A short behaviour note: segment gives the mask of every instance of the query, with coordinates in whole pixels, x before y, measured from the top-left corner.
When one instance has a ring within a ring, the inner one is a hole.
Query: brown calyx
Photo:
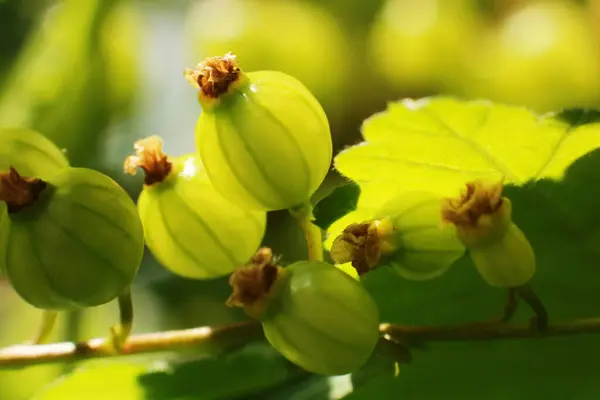
[[[198,64],[196,68],[192,69],[186,69],[184,75],[190,84],[199,89],[203,95],[209,98],[217,98],[221,95],[227,92],[231,84],[238,80],[242,73],[235,56],[230,52],[223,56],[210,57]]]
[[[352,224],[345,228],[341,234],[335,239],[332,245],[330,253],[333,260],[339,264],[350,262],[357,272],[359,276],[364,275],[377,266],[381,257],[382,253],[380,244],[381,242],[378,232],[376,222],[365,222]]]
[[[476,226],[479,217],[485,214],[493,214],[502,206],[502,198],[503,182],[487,183],[481,180],[477,180],[466,184],[466,188],[461,196],[454,198],[445,199],[442,204],[442,219],[446,222],[461,226]]]
[[[173,166],[163,151],[163,142],[161,138],[157,136],[152,136],[135,142],[134,147],[136,155],[128,156],[124,163],[124,171],[128,174],[135,175],[138,167],[142,168],[146,174],[144,182],[147,186],[164,181],[172,170]]]
[[[233,292],[226,302],[227,306],[244,308],[249,315],[256,317],[260,316],[267,306],[266,301],[273,287],[279,276],[282,269],[276,265],[276,261],[273,256],[270,248],[260,248],[250,262],[243,267],[233,272],[230,277],[229,282],[233,289]]]
[[[9,171],[0,173],[0,201],[7,203],[7,209],[9,213],[16,213],[29,206],[34,204],[39,198],[44,189],[47,187],[47,183],[41,179],[21,176],[14,167],[9,167]]]

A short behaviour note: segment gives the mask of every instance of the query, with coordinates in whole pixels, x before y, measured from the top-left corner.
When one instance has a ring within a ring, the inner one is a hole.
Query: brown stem
[[[191,329],[131,335],[119,354],[111,350],[111,338],[97,338],[78,343],[66,342],[43,345],[17,345],[0,349],[0,369],[9,369],[20,368],[32,365],[55,363],[69,361],[81,361],[89,359],[181,350],[185,348],[199,350],[204,350],[209,353],[218,353],[253,341],[262,340],[262,328],[259,322],[247,322],[216,327],[200,327]]]
[[[210,353],[219,353],[254,341],[263,340],[261,324],[257,321],[250,321],[241,323],[216,327],[202,327],[184,330],[132,335],[127,342],[122,353],[118,354],[106,350],[107,338],[99,338],[80,343],[58,343],[46,345],[17,345],[0,350],[0,369],[12,369],[35,365],[71,361],[79,361],[96,358],[141,354],[156,352],[175,351],[186,349],[205,350]],[[551,324],[544,330],[540,332],[530,329],[530,325],[500,324],[456,326],[404,326],[385,323],[380,325],[380,331],[383,337],[392,338],[400,343],[436,341],[470,341],[516,339],[536,339],[542,337],[575,335],[594,333],[600,333],[600,317]]]

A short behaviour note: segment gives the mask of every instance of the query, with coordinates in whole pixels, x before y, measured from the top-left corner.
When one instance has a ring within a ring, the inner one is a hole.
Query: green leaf
[[[141,363],[105,362],[93,363],[61,378],[33,400],[80,400],[84,392],[86,399],[97,400],[215,400],[240,398],[282,385],[289,381],[296,381],[311,375],[287,361],[267,344],[248,345],[240,352],[216,358],[207,358],[170,364],[166,362],[155,363],[154,366]]]
[[[148,367],[144,364],[112,362],[99,362],[78,369],[74,372],[61,378],[32,400],[72,400],[84,398],[91,400],[141,400],[145,399],[144,390],[139,384],[137,380],[140,375],[148,371]]]
[[[146,389],[146,400],[198,400],[202,399],[211,400],[239,398],[262,391],[309,374],[288,362],[269,346],[260,345],[258,346],[247,346],[244,351],[230,356],[203,359],[174,366],[170,371],[164,371],[147,374],[140,378],[140,384]]]
[[[332,223],[348,213],[356,209],[358,200],[360,193],[360,186],[351,181],[346,181],[334,189],[330,195],[321,200],[314,206],[313,213],[315,219],[314,223],[322,229],[326,230]]]
[[[600,112],[589,110],[571,110],[540,116],[521,108],[482,102],[462,102],[445,97],[390,105],[388,111],[366,121],[363,132],[367,142],[340,155],[336,162],[342,173],[358,181],[362,190],[356,214],[366,213],[396,192],[427,188],[443,195],[456,194],[466,180],[489,176],[506,176],[505,194],[513,204],[513,220],[529,239],[536,253],[537,271],[530,284],[546,305],[551,322],[598,316],[600,312],[600,212]],[[600,367],[600,334],[556,338],[478,342],[428,342],[425,349],[412,349],[412,364],[401,367],[399,378],[377,379],[364,383],[347,399],[447,398],[449,394],[457,398],[513,399],[552,398],[594,399],[600,390],[596,372]],[[469,257],[464,256],[440,278],[422,282],[406,281],[388,269],[380,269],[365,275],[362,281],[378,303],[382,320],[399,324],[443,326],[489,320],[500,315],[508,296],[505,291],[488,286],[478,274]],[[526,323],[532,314],[522,303],[514,319],[518,323]]]
[[[558,114],[537,115],[525,108],[496,104],[485,101],[464,102],[446,97],[433,97],[415,101],[409,99],[396,103],[390,103],[386,111],[376,114],[365,121],[362,130],[365,142],[341,152],[335,159],[335,166],[340,173],[360,184],[362,192],[359,202],[359,207],[381,204],[397,191],[420,190],[434,190],[443,195],[453,195],[466,182],[478,177],[504,177],[505,183],[521,185],[529,181],[544,178],[561,179],[566,167],[586,153],[600,146],[600,136],[596,128],[588,124],[597,117],[597,111],[571,110]]]

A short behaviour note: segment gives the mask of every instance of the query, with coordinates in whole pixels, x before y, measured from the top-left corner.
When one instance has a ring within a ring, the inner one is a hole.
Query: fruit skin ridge
[[[267,310],[261,318],[265,334],[269,342],[281,353],[292,362],[311,372],[326,375],[340,375],[350,373],[362,367],[370,357],[379,339],[379,311],[373,299],[357,280],[330,264],[319,261],[301,261],[284,268],[282,277],[273,288],[274,293]]]
[[[0,252],[3,256],[5,273],[16,291],[25,301],[38,308],[53,310],[71,310],[101,305],[113,300],[132,282],[138,271],[144,251],[143,230],[133,201],[115,181],[100,172],[83,168],[68,168],[53,176],[38,202],[17,213],[10,214],[10,227],[4,247]]]
[[[196,124],[195,135],[196,147],[216,188],[228,199],[248,208],[270,211],[291,208],[307,202],[322,182],[330,168],[332,157],[332,143],[329,123],[322,107],[309,90],[298,80],[284,73],[272,71],[258,71],[245,74],[240,71],[240,80],[216,100],[210,101],[199,96],[203,110]]]
[[[171,159],[172,170],[164,181],[145,186],[138,200],[138,207],[143,226],[147,245],[162,265],[176,274],[191,279],[209,279],[227,275],[239,266],[244,265],[257,249],[264,235],[266,227],[266,213],[259,211],[249,211],[227,201],[213,186],[205,172],[201,161],[195,153]]]

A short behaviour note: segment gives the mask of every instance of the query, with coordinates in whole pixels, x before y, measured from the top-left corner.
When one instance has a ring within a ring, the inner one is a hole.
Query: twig
[[[130,336],[121,352],[117,354],[111,350],[110,338],[97,338],[78,343],[66,342],[42,345],[16,345],[0,349],[0,369],[17,368],[34,365],[71,361],[80,361],[89,359],[131,355],[137,354],[180,350],[184,348],[196,348],[210,353],[224,351],[263,338],[261,325],[253,321],[217,327],[202,327],[184,330],[169,331],[134,335]]]
[[[186,348],[192,348],[210,353],[221,353],[254,341],[263,340],[262,327],[257,321],[241,323],[217,327],[203,327],[191,329],[134,335],[130,336],[122,352],[118,355],[106,350],[107,338],[99,338],[76,344],[68,342],[44,345],[16,345],[0,350],[0,369],[12,369],[35,365],[68,361],[72,362],[98,358],[182,350]],[[399,342],[454,341],[467,341],[513,339],[531,339],[544,337],[596,333],[600,333],[600,318],[590,318],[549,325],[543,332],[533,329],[528,325],[502,324],[492,324],[439,327],[435,326],[403,326],[384,323],[380,325],[380,333],[385,337],[397,338]]]
[[[589,318],[548,325],[544,331],[532,330],[530,325],[502,324],[482,324],[478,326],[470,325],[453,327],[419,326],[405,326],[386,324],[380,325],[380,331],[394,337],[405,338],[410,342],[413,338],[419,341],[474,341],[508,339],[531,339],[543,337],[574,335],[594,333],[600,333],[600,318]]]

